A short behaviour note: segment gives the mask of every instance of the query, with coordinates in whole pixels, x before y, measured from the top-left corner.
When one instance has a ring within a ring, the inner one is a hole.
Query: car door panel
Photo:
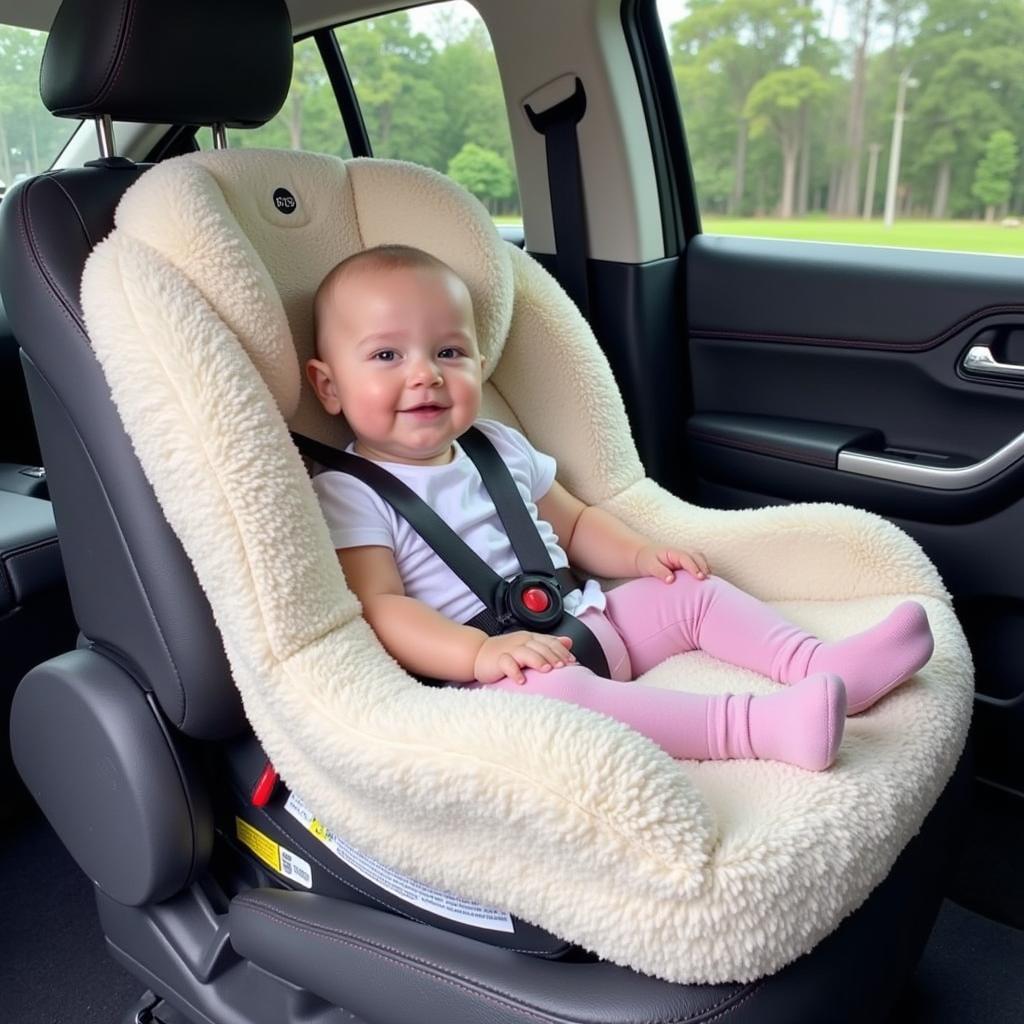
[[[1024,263],[1013,258],[697,235],[688,245],[686,303],[694,413],[686,428],[696,499],[707,506],[744,507],[791,501],[837,501],[866,508],[890,518],[917,539],[937,565],[953,595],[976,659],[980,702],[976,725],[979,774],[1024,792],[1024,768],[1013,754],[1024,737],[1024,675],[1018,668],[1024,640],[1024,375],[971,371],[964,358],[972,348],[987,349],[997,362],[1019,366],[1024,360]]]

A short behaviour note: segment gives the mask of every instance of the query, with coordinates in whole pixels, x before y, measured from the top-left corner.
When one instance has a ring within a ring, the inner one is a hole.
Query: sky
[[[818,5],[822,11],[826,27],[831,22],[831,37],[839,39],[844,38],[847,34],[846,4],[841,0],[818,0]],[[657,0],[658,11],[664,28],[685,16],[687,8],[687,0]],[[410,12],[413,28],[429,33],[432,14],[431,5],[423,8],[413,9]],[[457,6],[466,10],[467,16],[472,17],[476,16],[474,9],[464,0],[456,0]]]
[[[658,10],[664,27],[680,19],[685,12],[686,6],[685,0],[658,0]],[[430,5],[422,8],[410,10],[410,17],[414,29],[430,33],[430,28],[432,16],[431,7],[435,5]],[[475,12],[469,3],[464,0],[457,0],[456,6],[465,9],[467,16],[475,16]]]

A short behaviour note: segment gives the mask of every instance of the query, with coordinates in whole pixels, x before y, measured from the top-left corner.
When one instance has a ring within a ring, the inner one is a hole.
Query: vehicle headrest
[[[286,98],[291,78],[293,41],[289,14],[284,0],[124,0],[104,4],[90,0],[63,0],[52,26],[43,57],[40,80],[42,101],[54,115],[71,117],[111,116],[114,120],[255,127],[273,118]]]

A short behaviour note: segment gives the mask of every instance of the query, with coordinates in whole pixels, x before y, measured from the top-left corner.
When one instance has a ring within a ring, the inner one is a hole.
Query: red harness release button
[[[549,595],[542,589],[538,587],[531,587],[523,591],[522,596],[523,605],[530,611],[536,613],[541,613],[547,611],[551,605],[551,601]]]
[[[256,807],[265,807],[271,798],[279,780],[279,776],[272,764],[268,761],[252,791],[251,798],[251,804]]]

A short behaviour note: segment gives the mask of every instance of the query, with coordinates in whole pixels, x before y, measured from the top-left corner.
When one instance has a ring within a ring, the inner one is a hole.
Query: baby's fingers
[[[564,647],[553,638],[542,634],[534,634],[527,643],[526,648],[532,655],[540,660],[540,665],[535,665],[531,663],[531,667],[540,668],[545,671],[552,667],[560,667],[571,659]]]
[[[499,669],[508,678],[521,685],[525,683],[526,678],[515,655],[509,651],[499,656],[497,663]]]
[[[706,565],[702,564],[702,557],[697,553],[691,553],[684,551],[672,550],[664,553],[661,558],[662,562],[669,567],[681,569],[698,578],[703,578],[706,574]]]
[[[571,651],[572,641],[570,637],[564,636],[546,635],[542,634],[537,637],[544,643],[551,654],[557,667],[567,664],[574,664],[578,661]]]

